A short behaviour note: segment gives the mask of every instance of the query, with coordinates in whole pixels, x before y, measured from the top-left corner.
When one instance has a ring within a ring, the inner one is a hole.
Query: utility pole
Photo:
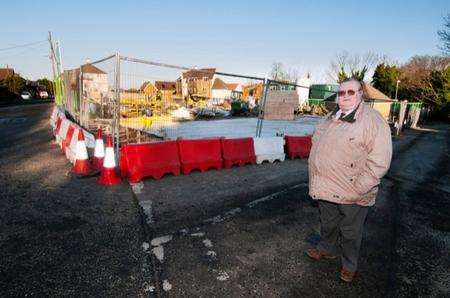
[[[48,39],[50,47],[50,56],[52,68],[53,77],[53,81],[55,81],[56,77],[55,64],[55,56],[53,44],[51,32],[49,30],[48,35]]]
[[[398,90],[399,83],[402,81],[398,80],[397,80],[396,84],[395,99],[396,100],[397,100]]]

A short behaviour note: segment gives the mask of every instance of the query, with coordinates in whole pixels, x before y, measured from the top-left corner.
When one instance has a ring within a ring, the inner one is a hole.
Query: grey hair
[[[360,88],[361,91],[363,89],[363,85],[361,81],[356,79],[352,77],[348,78],[347,78],[343,80],[340,84],[342,84],[348,82],[355,82],[359,84]]]

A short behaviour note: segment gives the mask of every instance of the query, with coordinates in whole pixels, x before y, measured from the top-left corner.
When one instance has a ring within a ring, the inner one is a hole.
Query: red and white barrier
[[[160,179],[166,174],[172,174],[176,176],[180,175],[180,168],[181,166],[178,152],[177,141],[164,141],[160,142],[124,145],[121,149],[120,160],[120,168],[122,177],[128,177],[129,181],[133,183],[136,183],[140,181],[145,177],[151,177],[155,179]]]
[[[221,138],[221,146],[224,168],[230,168],[234,165],[241,166],[248,164],[256,164],[256,157],[255,155],[253,138],[245,138],[229,139]]]
[[[311,141],[311,136],[285,136],[286,145],[285,146],[287,156],[291,159],[297,158],[307,158],[309,155],[312,144]]]
[[[178,143],[179,153],[181,164],[181,169],[184,174],[189,174],[193,170],[199,170],[203,172],[211,168],[214,168],[218,170],[222,169],[222,163],[221,144],[219,138],[213,138],[211,139],[207,139],[185,140],[181,139],[177,141]]]
[[[277,160],[281,162],[285,160],[284,145],[284,139],[281,137],[264,137],[260,138],[253,138],[256,157],[256,163],[259,164],[263,163],[265,161],[272,163]]]
[[[61,125],[60,129],[57,136],[56,135],[56,140],[62,150],[62,143],[65,138],[68,129],[71,124],[71,122],[67,119],[63,119]]]

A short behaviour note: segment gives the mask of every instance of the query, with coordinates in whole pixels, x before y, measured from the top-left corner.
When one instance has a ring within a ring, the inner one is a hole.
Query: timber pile
[[[298,94],[294,91],[288,91],[270,90],[267,95],[266,102],[264,110],[264,120],[294,120],[295,114],[294,112],[298,105]]]

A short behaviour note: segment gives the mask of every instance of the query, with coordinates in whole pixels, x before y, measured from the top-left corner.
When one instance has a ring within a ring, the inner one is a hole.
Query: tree
[[[39,79],[37,80],[37,84],[41,87],[45,88],[45,91],[47,91],[51,97],[52,96],[54,95],[53,86],[53,82],[44,77],[45,78]]]
[[[438,47],[443,51],[444,55],[450,55],[450,13],[445,17],[444,18],[444,29],[438,31],[437,33],[442,43],[442,45]]]
[[[399,71],[396,65],[391,65],[383,63],[379,63],[376,68],[373,75],[372,82],[373,86],[391,98],[394,98],[395,94],[396,87],[397,81],[399,78]]]
[[[281,62],[274,62],[271,69],[270,74],[270,78],[273,80],[277,81],[293,83],[295,84],[297,80],[298,75],[298,71],[295,69],[289,68],[291,69],[286,70]]]
[[[331,61],[329,66],[328,75],[330,79],[339,83],[348,78],[354,78],[358,80],[363,81],[368,71],[372,70],[377,63],[382,59],[387,59],[372,52],[368,52],[362,55],[358,54],[351,54],[344,50],[343,52],[336,54],[335,58]]]
[[[399,97],[411,101],[418,101],[430,104],[433,112],[436,115],[442,116],[448,119],[450,110],[450,57],[432,56],[414,56],[405,64],[399,68],[401,83],[399,89]]]
[[[13,74],[4,79],[4,84],[10,92],[20,95],[20,94],[24,89],[26,82],[27,81],[18,74]]]

